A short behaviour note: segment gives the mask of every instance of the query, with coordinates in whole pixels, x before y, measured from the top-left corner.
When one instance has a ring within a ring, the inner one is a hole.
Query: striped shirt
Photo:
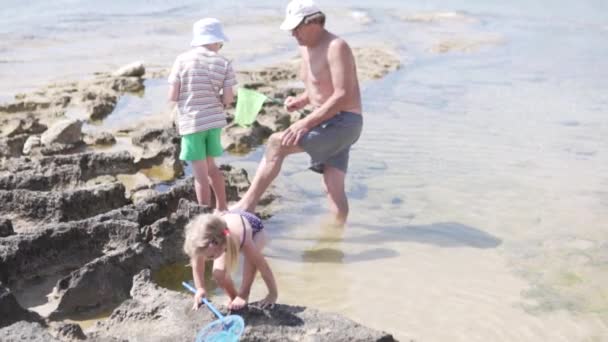
[[[177,104],[178,114],[178,131],[181,136],[199,132],[215,128],[221,128],[227,125],[225,110],[220,97],[220,90],[232,87],[237,84],[234,72],[230,61],[222,56],[201,46],[192,49],[179,55],[176,59],[168,79],[169,84],[179,84],[179,92]]]

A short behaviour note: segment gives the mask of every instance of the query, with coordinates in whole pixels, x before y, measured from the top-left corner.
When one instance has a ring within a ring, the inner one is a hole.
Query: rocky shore
[[[103,120],[114,111],[121,97],[145,91],[145,80],[166,77],[167,70],[146,71],[144,64],[136,62],[111,73],[98,73],[92,80],[51,85],[31,94],[18,94],[13,102],[0,106],[0,332],[1,341],[66,341],[81,340],[104,341],[173,341],[192,340],[198,329],[215,318],[208,312],[192,312],[188,310],[191,298],[185,294],[161,288],[151,280],[150,274],[164,265],[186,261],[181,249],[184,225],[194,216],[209,210],[196,204],[191,178],[184,175],[184,165],[179,159],[179,137],[170,120],[154,121],[140,128],[125,121],[124,127],[104,131]],[[369,329],[340,316],[282,303],[269,310],[261,310],[252,305],[238,314],[243,316],[247,327],[242,341],[324,340],[329,341],[393,341],[390,334]],[[222,143],[228,152],[246,153],[263,142],[273,132],[282,130],[308,111],[291,115],[284,112],[279,104],[268,102],[253,126],[244,128],[232,123],[233,108],[228,108],[229,124],[223,131]],[[238,74],[239,85],[259,91],[279,101],[300,90],[295,86],[295,61],[284,64]],[[379,78],[399,67],[399,60],[387,51],[368,48],[355,50],[362,81]],[[249,178],[245,170],[223,165],[229,201],[237,201],[249,185]],[[95,317],[111,311],[110,317],[85,330],[68,320],[77,317]],[[259,209],[262,217],[270,216],[273,194],[268,194]],[[154,170],[162,169],[163,177],[156,177]],[[129,142],[117,148],[118,139]],[[82,129],[88,125],[96,125],[94,130]],[[170,184],[162,190],[159,184]]]

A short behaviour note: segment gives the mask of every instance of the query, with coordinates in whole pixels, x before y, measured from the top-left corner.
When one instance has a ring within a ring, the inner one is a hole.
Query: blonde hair
[[[226,269],[228,272],[235,267],[238,257],[239,245],[231,235],[226,222],[222,217],[210,214],[203,214],[197,216],[188,223],[185,228],[185,239],[183,248],[185,253],[191,258],[201,255],[211,244],[215,244],[221,247],[226,247]],[[224,233],[227,229],[228,234]]]

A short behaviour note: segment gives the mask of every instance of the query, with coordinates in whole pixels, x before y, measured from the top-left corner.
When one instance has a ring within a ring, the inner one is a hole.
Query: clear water
[[[326,202],[317,176],[305,170],[306,156],[295,156],[287,161],[274,187],[282,197],[267,227],[272,240],[266,251],[278,281],[281,302],[305,305],[342,314],[368,326],[392,332],[401,340],[440,341],[599,341],[608,340],[608,65],[608,4],[604,1],[407,1],[348,1],[320,1],[329,14],[328,26],[356,46],[382,45],[394,48],[403,60],[403,68],[383,79],[363,84],[365,119],[364,134],[352,152],[348,188],[351,205],[350,225],[342,232],[323,226]],[[283,10],[284,1],[205,1],[205,5],[192,1],[141,1],[92,3],[80,1],[28,2],[5,1],[0,17],[0,100],[54,80],[88,78],[95,71],[107,71],[137,59],[153,67],[166,67],[188,43],[191,22],[202,16],[215,15],[224,21],[232,41],[224,50],[243,69],[293,57],[295,44],[288,35],[277,30]],[[154,84],[142,99],[125,99],[123,107],[107,119],[108,124],[128,113],[158,113],[164,102],[162,85]],[[245,157],[227,156],[221,160],[254,171],[262,150]],[[431,22],[401,20],[404,16],[446,12],[464,15]],[[366,26],[354,19],[354,11],[367,14],[374,21]],[[261,278],[254,286],[252,299],[262,298],[265,290]],[[462,48],[443,53],[434,52],[443,47]]]

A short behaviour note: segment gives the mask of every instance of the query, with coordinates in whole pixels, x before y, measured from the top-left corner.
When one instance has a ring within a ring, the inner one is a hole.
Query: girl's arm
[[[259,270],[269,292],[267,297],[264,301],[271,305],[276,301],[278,294],[275,278],[269,265],[264,257],[257,248],[249,235],[242,248],[245,258],[253,264],[257,270]],[[248,298],[249,292],[255,276],[255,273],[245,275],[242,280],[241,295],[242,298]]]
[[[197,310],[201,303],[202,298],[205,296],[204,280],[205,268],[205,258],[201,256],[196,256],[191,259],[191,263],[193,276],[193,280],[195,285],[196,291],[194,298],[193,309]]]

